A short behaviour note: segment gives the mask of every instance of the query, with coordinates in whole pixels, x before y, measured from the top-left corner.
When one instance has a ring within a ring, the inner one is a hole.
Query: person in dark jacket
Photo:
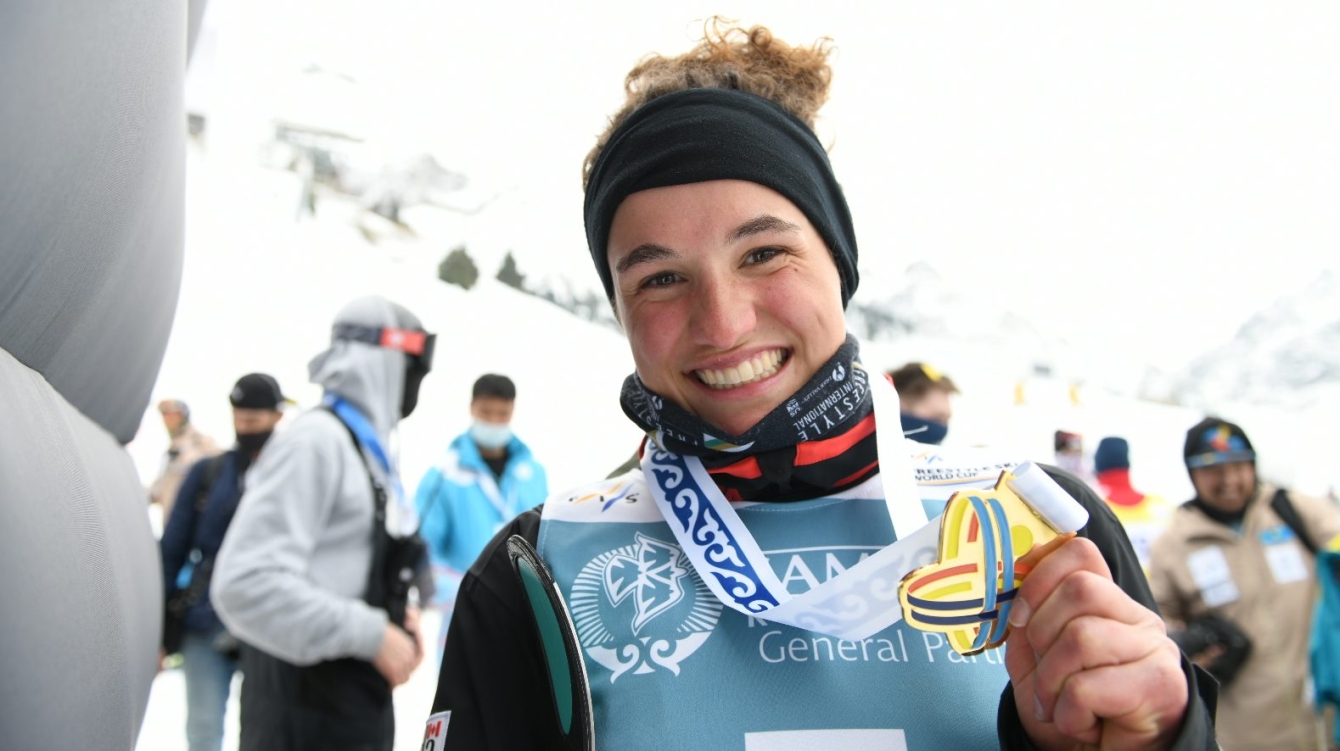
[[[625,414],[647,434],[639,469],[554,496],[497,534],[460,586],[424,747],[456,749],[602,748],[1075,749],[1213,749],[1213,687],[1168,639],[1128,541],[1104,504],[1065,472],[1035,472],[1088,510],[1078,538],[1060,538],[1017,584],[1016,556],[984,552],[1035,549],[1009,518],[974,527],[955,515],[964,551],[980,554],[961,569],[1003,596],[990,610],[1009,613],[1008,649],[965,657],[936,630],[914,630],[901,615],[899,583],[922,562],[934,561],[941,514],[954,490],[979,503],[1015,460],[975,451],[948,451],[908,441],[899,429],[897,396],[888,382],[862,365],[857,341],[847,334],[844,309],[858,283],[855,233],[841,188],[812,124],[832,78],[825,44],[793,48],[763,29],[709,27],[706,39],[683,57],[645,57],[624,82],[629,99],[586,160],[585,221],[589,250],[629,343],[635,367],[619,397]],[[976,579],[942,584],[927,592],[965,592]],[[508,564],[513,554],[527,562],[519,579]]]
[[[273,376],[253,372],[239,379],[230,394],[236,438],[235,446],[219,456],[199,460],[187,472],[160,542],[167,602],[190,590],[194,600],[181,616],[181,647],[187,694],[187,736],[190,751],[218,751],[222,746],[225,710],[233,674],[237,668],[236,643],[226,631],[208,599],[208,576],[245,488],[246,473],[258,457],[282,417],[281,406],[288,402]]]

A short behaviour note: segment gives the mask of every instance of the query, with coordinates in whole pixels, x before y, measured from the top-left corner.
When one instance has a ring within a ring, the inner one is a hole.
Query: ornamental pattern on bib
[[[679,546],[639,533],[634,534],[634,544],[607,551],[584,566],[574,580],[568,600],[581,645],[592,660],[612,671],[611,683],[626,674],[643,675],[664,670],[679,676],[681,662],[704,644],[720,618],[722,606],[698,578]]]

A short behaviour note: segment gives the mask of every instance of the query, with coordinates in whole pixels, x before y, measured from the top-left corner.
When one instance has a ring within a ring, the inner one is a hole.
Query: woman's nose
[[[699,281],[691,311],[690,331],[695,343],[708,346],[723,351],[731,349],[743,341],[755,328],[756,318],[752,296],[744,285],[733,284],[728,280],[710,278]]]

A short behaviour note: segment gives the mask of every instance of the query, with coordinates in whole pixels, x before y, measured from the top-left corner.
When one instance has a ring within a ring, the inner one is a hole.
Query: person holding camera
[[[336,316],[329,348],[308,365],[312,381],[325,389],[322,406],[298,417],[289,429],[272,441],[250,476],[250,484],[218,556],[211,599],[224,624],[244,643],[240,746],[243,751],[297,751],[301,749],[391,751],[395,734],[391,689],[406,682],[422,659],[417,612],[408,602],[410,583],[426,555],[414,529],[416,522],[399,480],[390,436],[400,421],[416,408],[420,382],[430,369],[435,338],[410,311],[381,297],[369,296],[350,302]]]
[[[1168,528],[1152,545],[1149,572],[1152,592],[1175,640],[1193,660],[1209,670],[1221,683],[1217,720],[1218,739],[1224,751],[1318,749],[1320,720],[1311,707],[1308,659],[1309,635],[1318,592],[1315,552],[1329,546],[1340,532],[1340,514],[1332,505],[1258,481],[1253,445],[1239,425],[1209,417],[1188,431],[1183,456],[1197,495],[1175,511]]]
[[[199,460],[187,471],[165,528],[160,544],[164,574],[165,618],[160,660],[171,654],[182,654],[187,696],[187,736],[189,751],[218,751],[222,747],[225,711],[232,677],[238,666],[237,643],[223,627],[208,597],[213,562],[244,491],[246,473],[258,457],[282,417],[281,407],[289,402],[272,376],[253,372],[239,379],[230,394],[236,439],[235,447],[217,456]]]

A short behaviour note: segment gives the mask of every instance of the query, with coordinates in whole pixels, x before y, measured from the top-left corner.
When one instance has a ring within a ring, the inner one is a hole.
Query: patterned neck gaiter
[[[625,413],[656,442],[670,451],[699,457],[729,500],[788,501],[819,497],[864,481],[878,470],[874,431],[875,423],[869,387],[869,374],[858,361],[859,347],[851,335],[806,384],[743,435],[730,435],[647,389],[635,372],[625,380],[620,401]]]

